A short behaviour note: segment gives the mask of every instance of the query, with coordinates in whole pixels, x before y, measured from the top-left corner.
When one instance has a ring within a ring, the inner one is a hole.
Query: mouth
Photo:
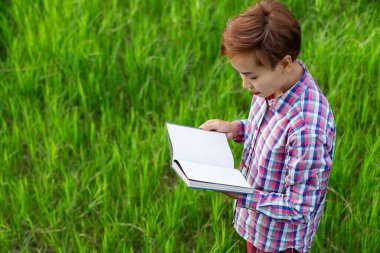
[[[257,95],[261,93],[259,92],[255,92],[250,90],[250,93],[254,95]]]

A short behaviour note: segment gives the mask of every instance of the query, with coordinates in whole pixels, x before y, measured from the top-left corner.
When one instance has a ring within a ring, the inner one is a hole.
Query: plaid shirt
[[[234,226],[237,232],[245,239],[261,250],[272,252],[293,248],[301,252],[307,252],[311,245],[322,215],[326,198],[329,173],[332,161],[335,139],[335,125],[333,115],[327,100],[322,93],[302,61],[298,60],[304,69],[304,74],[298,82],[281,96],[271,100],[253,96],[248,120],[239,120],[239,132],[234,141],[244,144],[240,170],[254,188],[253,194],[240,194],[234,205]]]

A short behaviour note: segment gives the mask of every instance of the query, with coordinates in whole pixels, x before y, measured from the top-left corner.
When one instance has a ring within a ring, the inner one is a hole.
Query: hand
[[[225,192],[220,192],[232,198],[237,199],[238,199],[239,195],[237,193]]]
[[[202,124],[199,128],[203,129],[204,130],[211,131],[224,132],[228,135],[227,136],[228,139],[233,138],[237,136],[238,128],[237,122],[231,122],[225,121],[218,119],[211,119]]]

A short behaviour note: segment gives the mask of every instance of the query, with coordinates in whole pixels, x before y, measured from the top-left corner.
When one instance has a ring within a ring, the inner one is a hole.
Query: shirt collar
[[[296,102],[307,86],[306,84],[309,80],[310,76],[307,68],[305,64],[305,63],[298,59],[297,58],[297,62],[303,67],[304,71],[304,72],[303,76],[299,79],[295,85],[294,85],[282,95],[277,98],[269,100],[268,98],[264,98],[269,106],[279,113],[283,115],[285,115],[289,107],[290,107]]]

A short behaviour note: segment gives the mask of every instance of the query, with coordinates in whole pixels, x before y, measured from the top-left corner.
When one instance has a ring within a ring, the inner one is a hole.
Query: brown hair
[[[273,0],[258,1],[254,6],[249,8],[237,16],[228,21],[222,36],[222,43],[221,54],[231,57],[237,52],[254,51],[258,60],[258,64],[273,69],[280,60],[286,55],[290,55],[293,61],[298,57],[301,45],[301,29],[299,23],[286,7],[287,6]]]

